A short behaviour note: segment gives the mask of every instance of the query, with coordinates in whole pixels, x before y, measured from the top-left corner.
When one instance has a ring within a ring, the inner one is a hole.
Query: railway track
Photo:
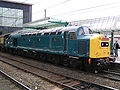
[[[109,71],[103,71],[102,75],[99,76],[110,79],[116,81],[120,81],[120,64],[118,63],[111,63],[112,67]]]
[[[107,86],[94,83],[88,82],[87,82],[73,78],[68,76],[69,77],[65,76],[64,77],[64,72],[63,75],[56,74],[53,69],[53,72],[51,69],[51,71],[43,69],[44,68],[46,68],[44,67],[46,66],[42,65],[43,68],[40,68],[36,66],[39,64],[32,63],[32,65],[29,63],[33,61],[30,60],[26,61],[25,59],[21,59],[19,58],[20,60],[17,60],[18,58],[17,59],[15,57],[8,55],[0,54],[1,60],[2,61],[18,68],[19,68],[28,72],[30,72],[47,80],[48,81],[49,81],[63,87],[63,90],[78,90],[85,89],[90,90],[88,89],[97,90],[95,89],[99,90],[103,89],[108,90],[115,90],[115,88],[112,88]]]
[[[120,81],[120,73],[118,73],[110,71],[105,71],[100,75],[99,76],[110,79],[110,80],[119,81]]]
[[[0,70],[0,90],[32,90],[30,88],[19,82],[10,76],[8,75],[4,72]]]

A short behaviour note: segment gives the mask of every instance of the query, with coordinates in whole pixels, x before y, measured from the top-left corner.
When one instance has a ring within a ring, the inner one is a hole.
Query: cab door
[[[68,51],[69,55],[76,55],[78,53],[77,50],[78,47],[77,40],[76,32],[69,32],[68,37]]]

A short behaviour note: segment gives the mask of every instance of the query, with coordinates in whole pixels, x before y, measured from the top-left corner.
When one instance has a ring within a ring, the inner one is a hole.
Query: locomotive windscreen
[[[89,28],[85,27],[83,27],[83,29],[86,35],[87,34],[91,34],[92,32]]]
[[[107,42],[101,42],[101,47],[108,47],[109,45],[109,43]]]
[[[80,35],[88,34],[92,34],[92,32],[88,27],[84,27],[80,29],[78,33]]]

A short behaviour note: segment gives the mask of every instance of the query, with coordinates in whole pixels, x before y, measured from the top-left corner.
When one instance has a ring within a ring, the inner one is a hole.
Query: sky
[[[44,11],[46,8],[46,16],[49,17],[50,17],[62,20],[69,21],[73,21],[89,19],[102,17],[113,16],[120,15],[120,0],[12,0],[10,1],[15,1],[29,3],[33,4],[32,9],[32,21],[33,21],[44,18],[45,16]]]

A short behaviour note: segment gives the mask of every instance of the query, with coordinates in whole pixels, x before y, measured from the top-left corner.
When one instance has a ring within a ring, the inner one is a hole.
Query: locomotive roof
[[[45,33],[58,32],[71,31],[75,31],[79,28],[83,26],[70,26],[68,27],[61,27],[49,29],[40,30],[32,29],[28,29],[17,31],[11,34],[12,35],[19,35],[32,34]]]

